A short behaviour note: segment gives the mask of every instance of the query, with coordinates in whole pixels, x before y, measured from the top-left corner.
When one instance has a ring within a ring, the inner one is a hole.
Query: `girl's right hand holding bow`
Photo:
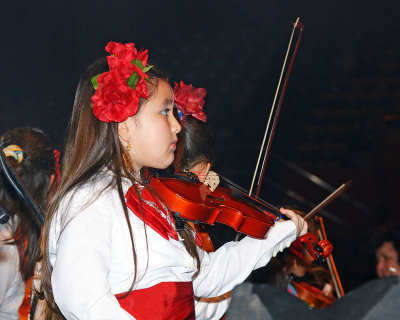
[[[302,217],[291,210],[282,208],[280,208],[280,212],[288,217],[292,221],[293,221],[296,227],[297,231],[297,238],[306,234],[308,230],[308,225],[307,223]]]

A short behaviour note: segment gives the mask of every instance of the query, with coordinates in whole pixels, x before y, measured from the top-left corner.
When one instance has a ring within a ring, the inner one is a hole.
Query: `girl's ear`
[[[126,119],[125,121],[118,123],[118,133],[119,137],[122,141],[127,142],[129,141],[129,127],[126,122],[128,121]]]
[[[209,162],[207,162],[205,166],[204,170],[206,174],[206,176],[209,172],[211,167],[211,163]]]

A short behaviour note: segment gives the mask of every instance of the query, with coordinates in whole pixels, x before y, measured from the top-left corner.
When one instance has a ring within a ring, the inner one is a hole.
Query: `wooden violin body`
[[[280,214],[278,210],[271,205],[248,196],[239,190],[224,187],[219,185],[213,192],[204,184],[190,178],[178,175],[174,175],[166,177],[161,177],[157,174],[150,174],[147,179],[151,188],[153,188],[161,197],[164,203],[179,217],[197,224],[202,222],[213,226],[215,222],[222,223],[231,227],[236,231],[258,239],[264,239],[270,227],[274,226],[276,220]],[[319,242],[312,234],[308,233],[299,239],[306,247],[311,256],[315,259],[322,260],[332,252],[333,246],[328,242]]]
[[[158,192],[167,206],[184,219],[198,223],[206,223],[212,225],[216,222],[225,224],[233,228],[234,230],[256,238],[264,238],[270,227],[272,227],[275,223],[276,216],[267,210],[264,204],[256,200],[251,204],[237,197],[231,189],[219,186],[212,193],[207,186],[202,183],[182,180],[178,178],[151,177],[149,182],[151,187]]]
[[[295,289],[300,299],[306,302],[310,307],[315,308],[324,308],[329,306],[335,302],[336,298],[329,296],[324,295],[324,293],[319,289],[306,282],[296,282],[292,281],[291,284]]]

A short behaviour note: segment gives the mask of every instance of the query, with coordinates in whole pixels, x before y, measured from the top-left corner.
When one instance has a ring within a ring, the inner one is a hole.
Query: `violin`
[[[336,290],[337,298],[330,295],[326,295],[322,290],[307,282],[303,281],[292,281],[290,282],[296,291],[299,298],[308,304],[311,308],[324,308],[329,306],[339,298],[344,295],[343,288],[342,288],[336,270],[336,274],[332,272],[332,256],[329,247],[330,242],[327,240],[323,222],[321,217],[317,216],[315,219],[316,224],[314,226],[315,232],[321,240],[320,242],[322,246],[326,245],[325,250],[329,253],[327,263],[329,268],[324,270],[328,273],[329,271],[331,280],[330,281],[322,280],[323,283],[333,283],[333,285]],[[301,247],[302,243],[297,239],[289,248],[290,253],[302,261],[306,261]],[[308,271],[311,276],[315,275],[316,268],[312,268]],[[325,232],[323,236],[321,229]],[[317,239],[312,233],[311,236]],[[319,223],[319,227],[317,227],[318,221]]]
[[[195,224],[204,223],[211,225],[215,225],[215,222],[222,223],[231,227],[236,231],[258,239],[264,239],[268,231],[281,216],[279,209],[268,203],[260,199],[255,199],[240,190],[227,185],[218,185],[213,192],[204,184],[198,181],[196,175],[188,173],[182,174],[172,174],[149,171],[147,178],[150,187],[159,194],[163,201],[173,212],[176,218],[194,222]],[[328,242],[319,242],[313,234],[308,233],[298,239],[305,245],[311,256],[315,259],[322,260],[332,252],[333,246]]]
[[[333,247],[331,243],[327,240],[322,240],[318,242],[317,238],[311,233],[307,233],[307,234],[299,238],[293,242],[289,248],[290,254],[298,259],[302,264],[307,265],[309,264],[311,260],[306,261],[308,259],[305,255],[304,249],[305,247],[309,253],[310,250],[306,247],[316,243],[320,243],[320,247],[322,251],[320,256],[311,256],[312,260],[316,260],[320,263],[325,263],[326,259],[325,258],[331,254]],[[294,287],[299,298],[308,304],[311,308],[324,308],[332,304],[337,299],[331,296],[326,296],[323,291],[307,282],[303,281],[299,282],[293,280],[289,283]],[[303,241],[305,237],[308,238],[307,241]]]
[[[329,296],[327,296],[319,289],[306,282],[296,282],[292,281],[291,284],[295,289],[300,299],[306,302],[310,307],[315,308],[324,308],[329,306],[335,302],[336,298]]]
[[[320,263],[325,263],[326,259],[325,258],[331,254],[333,247],[331,243],[327,240],[318,241],[316,237],[312,233],[308,233],[294,241],[288,249],[291,255],[295,257],[302,265],[310,267],[311,263],[310,257],[306,257],[304,249],[305,247],[309,253],[307,246],[320,242],[320,246],[323,252],[319,257],[311,256],[312,260],[316,260]],[[332,304],[337,299],[331,296],[326,296],[323,291],[307,282],[303,281],[300,282],[291,280],[290,282],[296,291],[299,298],[308,304],[311,308],[324,308]],[[304,242],[304,237],[309,238]],[[313,275],[313,271],[309,274]]]
[[[314,260],[316,260],[321,263],[325,263],[326,259],[325,258],[329,256],[332,252],[333,250],[333,246],[331,242],[327,240],[324,239],[319,241],[316,237],[316,236],[309,232],[308,233],[300,237],[296,240],[294,241],[298,241],[304,244],[307,250],[312,256]]]
[[[246,195],[226,187],[218,186],[213,192],[204,184],[199,182],[195,175],[169,175],[165,177],[161,176],[159,172],[148,177],[150,187],[156,191],[162,198],[165,204],[171,208],[174,212],[175,216],[197,223],[205,223],[213,226],[216,222],[225,224],[231,227],[236,231],[250,236],[256,238],[263,239],[268,231],[275,223],[276,216],[279,216],[278,210],[264,204],[257,200],[253,199],[252,202],[243,200]]]

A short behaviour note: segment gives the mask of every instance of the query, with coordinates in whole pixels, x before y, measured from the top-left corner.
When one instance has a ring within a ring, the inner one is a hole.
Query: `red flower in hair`
[[[139,95],[128,84],[122,73],[117,70],[103,73],[97,77],[98,88],[92,98],[93,114],[100,120],[106,122],[121,122],[125,120],[136,113],[139,103]]]
[[[54,166],[56,178],[55,179],[56,184],[58,184],[60,181],[61,176],[60,171],[60,150],[59,152],[56,148],[54,151],[53,149],[53,154],[55,158],[55,164]]]
[[[120,59],[114,56],[107,56],[107,60],[110,71],[117,70],[122,73],[122,74],[126,79],[129,78],[132,73],[136,71],[137,67],[129,61],[124,59]]]
[[[142,81],[146,76],[148,79],[148,75],[143,72],[143,69],[147,62],[148,56],[148,50],[143,50],[143,49],[138,52],[135,47],[134,43],[130,43],[124,44],[113,42],[109,42],[105,49],[113,56],[108,56],[107,59],[110,70],[118,69],[123,73],[126,78],[129,78],[133,72],[137,72]]]
[[[130,43],[124,44],[113,42],[109,42],[105,48],[106,51],[117,58],[120,59],[130,62],[135,59],[140,60],[144,66],[146,65],[148,57],[148,50],[143,50],[143,49],[138,52],[136,48],[134,43]]]
[[[112,55],[107,57],[107,60],[110,71],[103,73],[92,78],[92,82],[96,92],[91,99],[94,114],[99,120],[107,122],[121,122],[132,116],[137,112],[140,98],[148,99],[149,93],[147,82],[148,77],[147,72],[152,66],[146,66],[148,57],[147,50],[141,50],[138,52],[133,43],[124,44],[113,42],[109,42],[105,49]]]
[[[191,85],[185,85],[182,80],[179,84],[175,82],[174,95],[175,105],[182,111],[184,115],[190,115],[202,121],[206,122],[206,115],[202,109],[205,103],[204,98],[206,95],[206,89],[202,88],[196,88]]]

